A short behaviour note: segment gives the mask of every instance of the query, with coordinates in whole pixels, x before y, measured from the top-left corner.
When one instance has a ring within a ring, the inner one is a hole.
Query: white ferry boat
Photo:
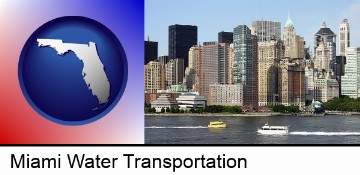
[[[267,124],[265,124],[265,125],[257,130],[258,133],[263,134],[270,134],[268,135],[275,134],[273,135],[278,134],[288,134],[289,131],[288,130],[289,126],[270,126]]]

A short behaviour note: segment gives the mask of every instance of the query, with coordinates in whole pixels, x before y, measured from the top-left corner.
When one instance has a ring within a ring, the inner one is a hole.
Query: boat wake
[[[145,129],[195,129],[202,128],[206,128],[208,127],[202,126],[169,126],[165,127],[161,126],[148,126],[150,127],[145,127]]]
[[[302,135],[306,136],[308,135],[325,136],[360,136],[360,132],[291,132],[288,134],[293,135]]]

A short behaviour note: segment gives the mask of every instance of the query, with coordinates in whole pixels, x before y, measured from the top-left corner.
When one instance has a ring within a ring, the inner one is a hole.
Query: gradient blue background
[[[0,2],[0,20],[2,24],[0,30],[0,79],[1,83],[0,90],[0,143],[144,143],[143,89],[144,29],[144,4],[143,0],[122,1],[111,1],[101,0],[97,1],[81,0],[54,0],[50,1],[42,0],[6,0]],[[21,50],[29,36],[40,26],[53,19],[62,16],[84,16],[95,20],[101,23],[111,30],[118,38],[122,44],[126,54],[128,63],[128,81],[123,95],[119,102],[114,109],[101,119],[89,124],[80,126],[66,126],[54,123],[40,116],[28,103],[25,99],[21,91],[18,79],[17,68]]]

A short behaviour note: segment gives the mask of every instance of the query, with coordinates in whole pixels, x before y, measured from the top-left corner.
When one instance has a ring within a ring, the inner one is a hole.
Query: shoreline
[[[144,114],[145,117],[151,117],[160,116],[164,117],[173,116],[178,116],[180,117],[185,116],[189,116],[208,117],[214,116],[221,117],[259,117],[263,117],[278,116],[282,116],[297,115],[295,114],[287,114],[275,112],[267,112],[265,113],[250,113],[232,114],[214,113],[204,113],[200,114],[196,113],[160,113]]]
[[[219,117],[263,117],[282,116],[293,116],[312,117],[317,117],[317,115],[306,113],[290,113],[270,112],[252,112],[248,113],[235,114],[213,113],[201,113],[203,114],[195,113],[158,113],[144,114],[145,117],[176,117],[190,116],[201,117],[214,117],[212,116]],[[360,113],[358,112],[327,112],[326,111],[325,116],[334,115],[343,115],[347,116],[356,115],[360,115]]]

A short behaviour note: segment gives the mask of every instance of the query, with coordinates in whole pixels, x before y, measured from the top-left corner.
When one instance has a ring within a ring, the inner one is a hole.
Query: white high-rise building
[[[325,76],[326,77],[322,76],[316,77],[314,79],[314,100],[318,101],[327,102],[327,101],[339,96],[339,85],[336,79],[332,79],[329,75]]]
[[[356,98],[360,97],[360,48],[358,47],[348,47],[346,50],[346,59],[345,72],[344,76],[341,77],[341,95],[346,95],[352,98]]]
[[[144,70],[144,79],[145,91],[149,93],[155,93],[156,91],[161,89],[161,80],[160,63],[157,61],[151,61],[145,65]]]
[[[350,47],[350,29],[349,24],[347,19],[344,19],[341,23],[339,29],[339,55],[341,56],[345,56],[346,54],[346,48]]]
[[[166,71],[165,80],[165,84],[168,89],[171,85],[183,84],[184,70],[184,59],[177,58],[175,59],[171,59],[165,66]]]
[[[198,91],[199,89],[199,64],[201,53],[201,46],[194,46],[190,48],[189,53],[189,65],[186,69],[185,71],[184,84],[186,84],[188,89],[190,89],[193,91]]]

